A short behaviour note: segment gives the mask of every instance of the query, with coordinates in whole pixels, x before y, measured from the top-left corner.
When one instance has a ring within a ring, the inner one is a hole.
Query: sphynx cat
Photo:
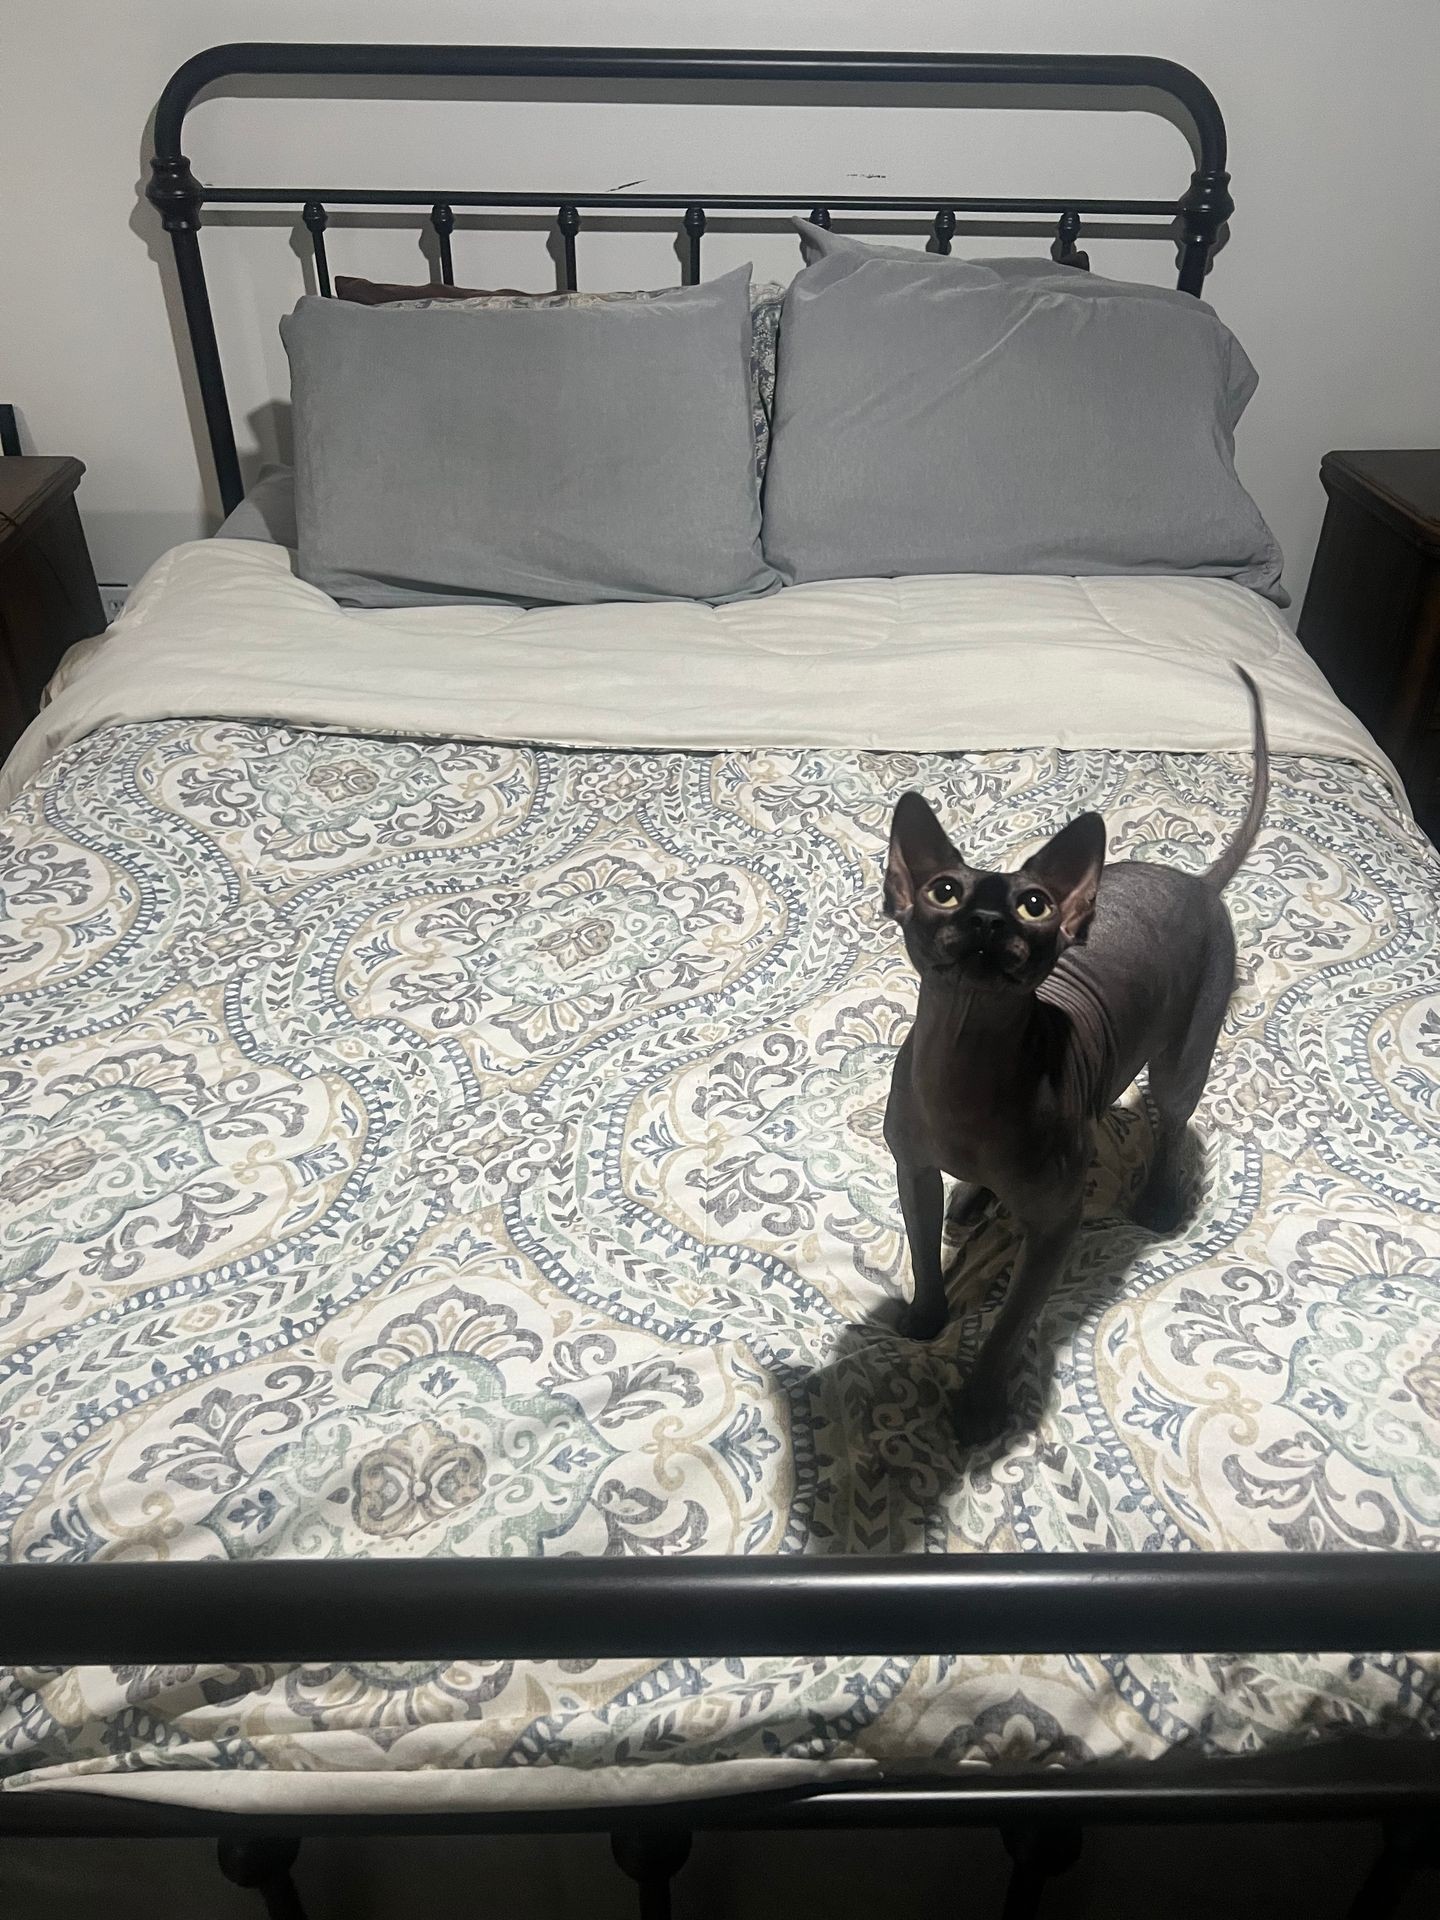
[[[1133,1210],[1138,1222],[1157,1233],[1173,1230],[1184,1212],[1183,1141],[1202,1092],[1235,980],[1235,939],[1220,893],[1252,848],[1268,794],[1268,753],[1260,694],[1247,673],[1236,667],[1252,701],[1255,770],[1247,812],[1233,840],[1199,877],[1138,860],[1105,865],[1106,831],[1099,813],[1081,813],[1014,872],[990,872],[968,865],[920,793],[904,793],[895,808],[884,887],[884,911],[898,922],[920,981],[917,1015],[895,1061],[884,1129],[894,1160],[915,1285],[901,1328],[917,1340],[940,1332],[948,1315],[942,1260],[943,1173],[958,1180],[948,1215],[957,1226],[994,1194],[1010,1213],[1022,1238],[1006,1299],[957,1402],[954,1426],[963,1444],[979,1443],[1004,1429],[1011,1372],[1048,1292],[1062,1275],[1079,1223],[1095,1122],[1146,1065],[1158,1125],[1152,1166]]]

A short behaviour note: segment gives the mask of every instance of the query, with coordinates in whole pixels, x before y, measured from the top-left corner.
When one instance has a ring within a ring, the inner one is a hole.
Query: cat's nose
[[[995,941],[1002,930],[1004,917],[998,910],[980,909],[972,912],[971,921],[974,939],[978,947],[987,950]]]

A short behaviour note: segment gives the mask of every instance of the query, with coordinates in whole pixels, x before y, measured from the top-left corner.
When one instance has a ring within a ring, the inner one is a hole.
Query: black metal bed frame
[[[240,502],[243,486],[199,244],[203,206],[297,206],[311,238],[317,287],[324,296],[332,292],[325,237],[333,208],[429,208],[444,283],[453,284],[454,208],[522,211],[555,208],[567,289],[577,288],[577,239],[584,214],[681,211],[689,278],[697,280],[709,212],[768,214],[806,212],[825,226],[835,211],[933,216],[933,247],[948,254],[959,215],[1052,216],[1058,220],[1052,255],[1062,263],[1087,264],[1076,245],[1085,216],[1180,223],[1179,288],[1198,295],[1219,230],[1231,212],[1224,122],[1214,96],[1193,72],[1165,59],[1131,56],[752,51],[275,43],[236,43],[203,50],[179,67],[161,94],[155,121],[155,151],[146,193],[169,233],[221,499],[227,513]],[[181,145],[185,115],[206,86],[235,77],[513,80],[698,84],[1064,88],[1093,93],[1159,95],[1184,109],[1194,130],[1196,165],[1186,192],[1172,200],[943,196],[936,200],[890,195],[695,195],[624,192],[515,193],[464,189],[373,189],[218,186],[197,181]]]
[[[204,206],[296,206],[310,235],[318,289],[332,291],[325,240],[330,208],[429,208],[443,281],[453,285],[454,208],[555,210],[567,287],[575,288],[581,214],[680,211],[688,276],[697,279],[708,212],[933,215],[931,246],[949,252],[958,216],[1055,217],[1054,258],[1088,265],[1077,246],[1085,216],[1179,223],[1179,288],[1198,294],[1215,241],[1231,210],[1224,124],[1213,96],[1193,72],[1166,60],[1120,56],[259,44],[215,46],[181,65],[160,97],[148,194],[169,233],[214,466],[227,512],[242,498],[241,473],[198,238]],[[1440,1557],[1319,1552],[1308,1554],[1093,1554],[636,1560],[278,1562],[0,1566],[0,1659],[22,1665],[194,1661],[884,1653],[1321,1651],[1440,1645]],[[1175,199],[728,195],[287,188],[201,185],[181,147],[184,116],[204,88],[234,76],[572,81],[1057,88],[1178,102],[1192,122],[1196,163],[1187,191]],[[219,1838],[224,1871],[265,1894],[271,1913],[298,1913],[287,1871],[301,1833],[615,1829],[616,1858],[641,1885],[642,1915],[661,1916],[691,1828],[1000,1824],[1016,1862],[1007,1917],[1033,1913],[1045,1877],[1072,1858],[1081,1819],[1384,1818],[1390,1839],[1353,1913],[1386,1913],[1405,1866],[1433,1848],[1440,1821],[1440,1757],[1428,1741],[1328,1742],[1270,1762],[1227,1761],[818,1788],[646,1808],[365,1817],[229,1816],[73,1793],[0,1794],[0,1835],[205,1834]]]

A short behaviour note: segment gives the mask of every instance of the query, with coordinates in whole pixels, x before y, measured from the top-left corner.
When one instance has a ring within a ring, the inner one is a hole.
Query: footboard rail
[[[243,1661],[708,1657],[846,1654],[1042,1654],[1430,1650],[1440,1644],[1440,1556],[1417,1553],[1317,1552],[613,1558],[279,1560],[0,1566],[0,1662],[29,1666]]]

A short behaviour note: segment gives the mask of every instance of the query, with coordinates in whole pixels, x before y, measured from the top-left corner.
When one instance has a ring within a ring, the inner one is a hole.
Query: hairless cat
[[[934,1337],[948,1318],[942,1258],[943,1173],[960,1181],[948,1213],[957,1225],[992,1193],[1009,1209],[1022,1237],[1006,1300],[959,1397],[954,1422],[961,1442],[979,1442],[1004,1429],[1009,1376],[1038,1310],[1061,1274],[1079,1224],[1095,1121],[1146,1065],[1158,1124],[1153,1163],[1133,1212],[1141,1224],[1161,1233],[1175,1228],[1183,1212],[1182,1143],[1205,1083],[1235,979],[1235,940],[1221,894],[1255,841],[1268,793],[1268,754],[1260,695],[1249,675],[1237,667],[1252,704],[1255,764],[1251,796],[1241,828],[1213,865],[1199,877],[1137,860],[1105,866],[1106,833],[1100,814],[1080,814],[1013,873],[969,867],[922,795],[907,791],[895,808],[885,880],[884,911],[898,922],[920,982],[916,1019],[895,1060],[884,1130],[893,1156],[915,1283],[902,1328],[917,1340]]]

